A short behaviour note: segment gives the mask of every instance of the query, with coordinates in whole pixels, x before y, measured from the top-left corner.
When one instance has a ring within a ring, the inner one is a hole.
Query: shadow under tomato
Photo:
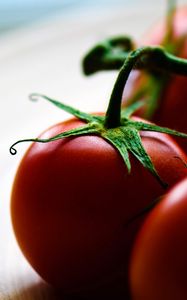
[[[5,290],[2,294],[2,291],[0,291],[0,300],[69,300],[72,298],[66,297],[61,291],[60,293],[42,281],[35,284],[29,285],[21,289],[16,289],[15,287],[15,291],[11,293],[12,292],[7,292],[7,294]]]
[[[104,286],[101,288],[99,288],[91,292],[90,291],[86,292],[86,291],[78,295],[65,295],[59,290],[55,290],[54,292],[57,298],[53,298],[56,300],[56,299],[61,300],[101,300],[130,300],[130,298],[129,291],[126,289],[124,289],[124,285],[122,283],[118,282],[117,282],[115,286]]]
[[[65,295],[62,290],[55,289],[50,286],[43,281],[40,281],[35,284],[28,285],[21,289],[18,289],[11,293],[11,292],[7,293],[5,292],[2,294],[1,290],[0,293],[0,300],[106,300],[104,299],[111,300],[127,300],[130,299],[125,297],[127,296],[115,290],[109,288],[106,293],[106,288],[103,292],[103,290],[98,290],[94,292],[85,294],[83,295]]]

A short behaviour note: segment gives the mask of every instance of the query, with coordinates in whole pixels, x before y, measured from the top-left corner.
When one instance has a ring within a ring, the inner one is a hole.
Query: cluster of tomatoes
[[[143,146],[151,159],[158,174],[168,186],[167,191],[144,166],[139,163],[135,156],[129,154],[131,165],[131,172],[129,173],[116,149],[107,141],[96,135],[86,135],[66,138],[43,144],[33,143],[24,156],[18,169],[13,186],[11,204],[11,215],[16,238],[25,256],[36,271],[49,283],[61,289],[64,293],[69,294],[106,299],[160,300],[187,299],[187,159],[187,141],[181,138],[176,141],[166,134],[157,132],[143,131],[140,134]],[[158,110],[152,116],[153,122],[187,133],[186,108],[187,77],[171,76],[160,94]],[[187,33],[187,7],[177,10],[173,18],[173,44]],[[40,138],[45,139],[84,125],[84,121],[73,118],[68,121],[55,125],[44,132]],[[124,99],[123,106],[131,99],[133,94],[147,76],[142,71],[132,76],[128,92],[128,99]],[[141,44],[162,44],[165,29],[164,24],[160,24]],[[179,55],[187,59],[187,39],[184,38]],[[146,111],[139,110],[139,118]]]

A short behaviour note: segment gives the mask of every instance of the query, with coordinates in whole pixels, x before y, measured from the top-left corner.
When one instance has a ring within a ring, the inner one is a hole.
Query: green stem
[[[83,59],[82,63],[83,71],[85,75],[89,75],[101,70],[108,70],[119,69],[123,63],[127,56],[129,52],[133,50],[135,47],[133,42],[129,36],[118,36],[103,41],[98,44],[87,53]]]
[[[121,125],[121,107],[122,97],[125,85],[131,72],[133,68],[146,68],[150,65],[153,70],[158,70],[162,72],[167,72],[187,76],[187,60],[180,58],[166,52],[163,48],[159,47],[143,47],[136,50],[131,51],[120,70],[112,92],[109,103],[105,118],[105,124],[104,124],[106,128],[113,128],[117,127]]]
[[[113,89],[112,92],[106,114],[105,121],[105,126],[108,128],[113,128],[117,127],[121,125],[121,105],[123,90],[131,71],[133,68],[136,62],[141,55],[141,53],[145,50],[141,48],[131,52],[130,53],[127,58],[119,73]]]
[[[166,25],[166,33],[164,39],[163,44],[167,49],[167,46],[170,46],[173,40],[173,26],[174,16],[176,8],[176,0],[168,0],[167,7]]]

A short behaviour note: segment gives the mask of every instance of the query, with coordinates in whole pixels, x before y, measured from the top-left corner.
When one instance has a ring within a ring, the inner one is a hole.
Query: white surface
[[[17,246],[12,231],[9,213],[10,194],[12,183],[17,166],[28,144],[21,144],[17,146],[18,153],[15,157],[10,155],[9,146],[18,139],[26,137],[35,137],[47,127],[68,117],[68,115],[42,100],[37,103],[33,103],[28,100],[28,95],[33,92],[40,92],[86,111],[99,111],[105,109],[107,104],[114,81],[116,77],[117,72],[102,73],[86,78],[82,75],[80,63],[84,53],[98,41],[110,35],[131,33],[136,39],[141,36],[155,20],[164,14],[163,1],[158,1],[154,6],[150,2],[145,9],[145,1],[141,1],[139,8],[128,10],[121,7],[111,11],[107,9],[104,15],[103,10],[97,13],[92,12],[88,15],[81,15],[77,18],[56,18],[21,29],[3,37],[0,40],[0,139],[1,143],[0,152],[0,235],[1,239],[0,248],[0,300],[31,299],[53,299],[53,296],[45,285],[41,285],[38,277],[28,265]]]

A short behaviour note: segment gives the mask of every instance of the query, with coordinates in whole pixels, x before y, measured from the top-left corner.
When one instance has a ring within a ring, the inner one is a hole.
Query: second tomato
[[[187,298],[187,179],[185,179],[169,192],[160,203],[153,210],[145,222],[141,230],[135,243],[134,249],[131,262],[130,275],[132,298],[134,300],[186,300]]]

